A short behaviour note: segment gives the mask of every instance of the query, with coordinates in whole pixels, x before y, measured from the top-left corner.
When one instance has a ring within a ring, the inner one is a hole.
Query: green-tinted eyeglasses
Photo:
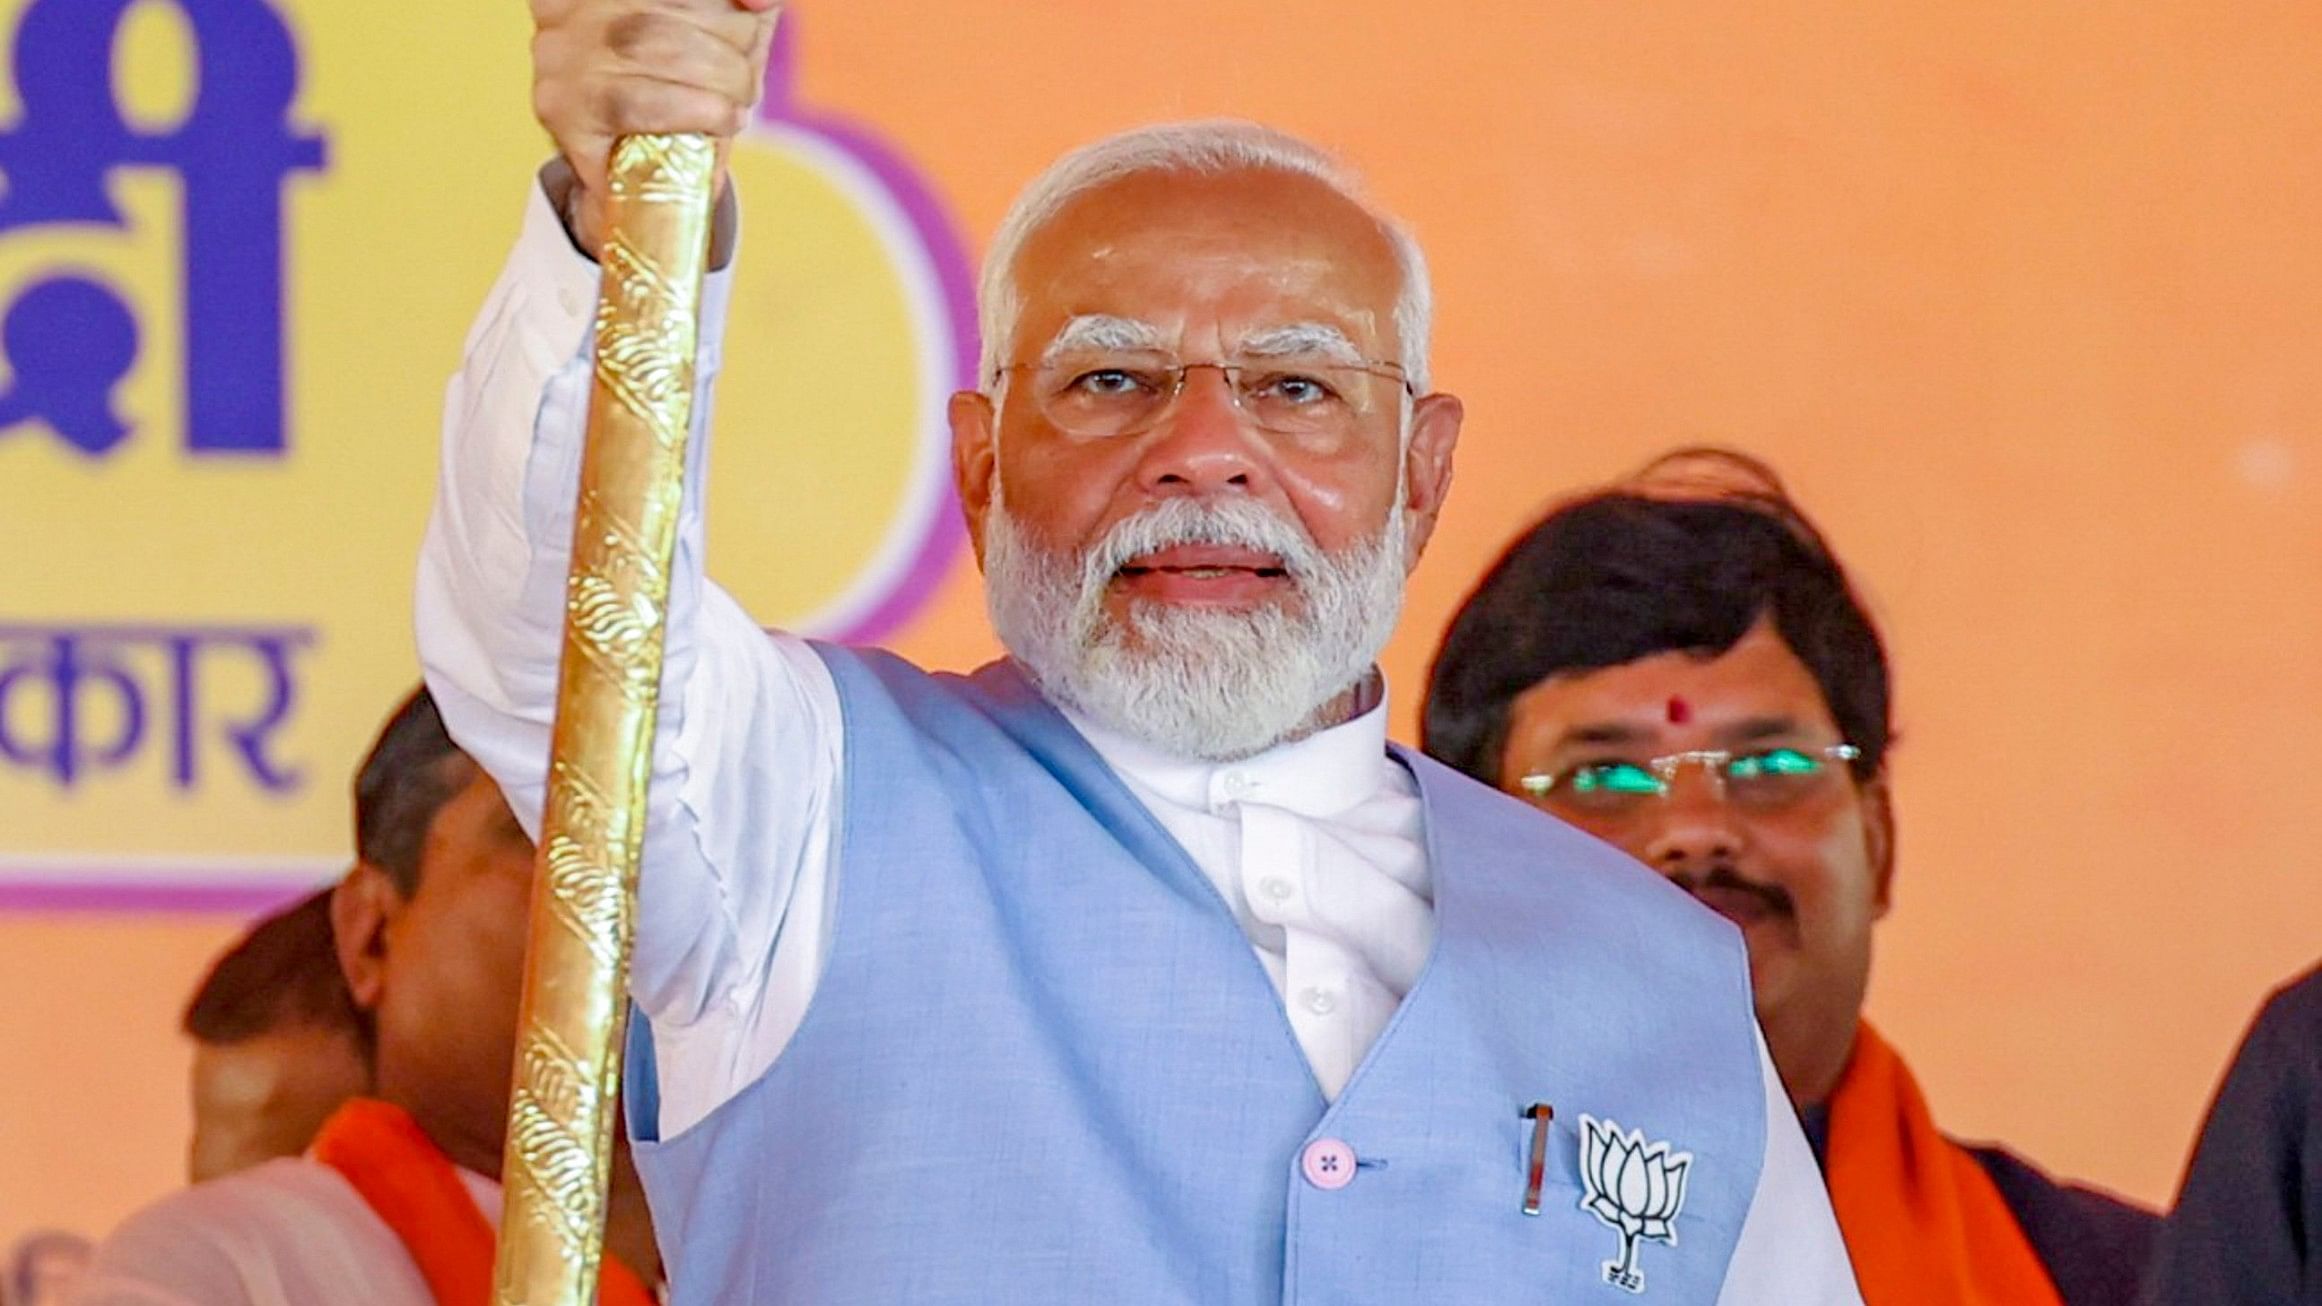
[[[1710,776],[1720,798],[1736,807],[1760,811],[1779,810],[1822,792],[1841,772],[1835,764],[1851,763],[1862,755],[1858,747],[1842,743],[1816,748],[1784,746],[1752,750],[1692,750],[1641,760],[1602,759],[1583,762],[1553,772],[1525,774],[1517,780],[1521,793],[1537,802],[1588,814],[1617,815],[1640,810],[1667,797],[1679,771],[1687,765],[1700,765]]]

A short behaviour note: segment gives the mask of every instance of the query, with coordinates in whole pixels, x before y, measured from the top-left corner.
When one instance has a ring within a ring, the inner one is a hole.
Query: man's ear
[[[331,900],[331,915],[335,945],[340,967],[359,1011],[370,1012],[376,1008],[382,991],[388,943],[388,927],[401,910],[404,900],[389,875],[381,868],[359,861],[334,889]]]
[[[985,520],[998,485],[996,438],[997,415],[991,398],[976,391],[959,391],[951,397],[948,407],[956,490],[966,521],[973,549],[979,568],[983,560]]]
[[[1874,918],[1883,918],[1892,907],[1896,866],[1896,828],[1890,788],[1884,771],[1861,785],[1866,856],[1874,879]]]
[[[1454,452],[1464,417],[1464,403],[1453,395],[1437,393],[1420,397],[1414,404],[1409,438],[1404,451],[1405,497],[1401,507],[1408,515],[1406,571],[1414,568],[1434,529],[1451,484]]]

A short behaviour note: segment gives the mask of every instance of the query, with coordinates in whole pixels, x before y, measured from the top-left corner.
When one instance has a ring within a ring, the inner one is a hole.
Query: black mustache
[[[1744,878],[1730,867],[1719,865],[1702,872],[1680,872],[1669,877],[1676,885],[1697,896],[1705,890],[1714,889],[1744,894],[1758,898],[1769,910],[1786,915],[1794,912],[1793,897],[1784,889],[1775,885],[1763,884]]]

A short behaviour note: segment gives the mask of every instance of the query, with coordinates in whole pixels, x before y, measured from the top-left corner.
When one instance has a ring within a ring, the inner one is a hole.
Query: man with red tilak
[[[1904,1062],[1862,1018],[1874,926],[1890,909],[1895,874],[1887,655],[1837,558],[1763,465],[1721,450],[1688,450],[1657,461],[1637,477],[1559,506],[1510,547],[1455,616],[1432,673],[1424,719],[1428,752],[1622,849],[1739,926],[1746,938],[1758,1012],[1776,1063],[1826,1173],[1836,1213],[1869,1306],[2107,1306],[2132,1299],[2156,1219],[2106,1194],[2056,1183],[2003,1148],[1960,1146],[1941,1133]]]

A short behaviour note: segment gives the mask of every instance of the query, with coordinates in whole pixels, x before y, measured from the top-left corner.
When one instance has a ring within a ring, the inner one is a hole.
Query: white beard
[[[1173,498],[1119,523],[1083,556],[1055,553],[1034,542],[1006,508],[1003,492],[994,502],[985,525],[985,587],[989,616],[1000,639],[1052,702],[1175,755],[1217,761],[1242,759],[1319,727],[1318,715],[1367,675],[1398,621],[1405,578],[1403,513],[1395,509],[1378,535],[1332,555],[1320,551],[1302,529],[1249,500]],[[1134,557],[1174,546],[1200,544],[1256,549],[1280,558],[1299,600],[1241,612],[1143,602],[1131,608],[1125,630],[1105,610],[1106,595],[1121,566]]]

